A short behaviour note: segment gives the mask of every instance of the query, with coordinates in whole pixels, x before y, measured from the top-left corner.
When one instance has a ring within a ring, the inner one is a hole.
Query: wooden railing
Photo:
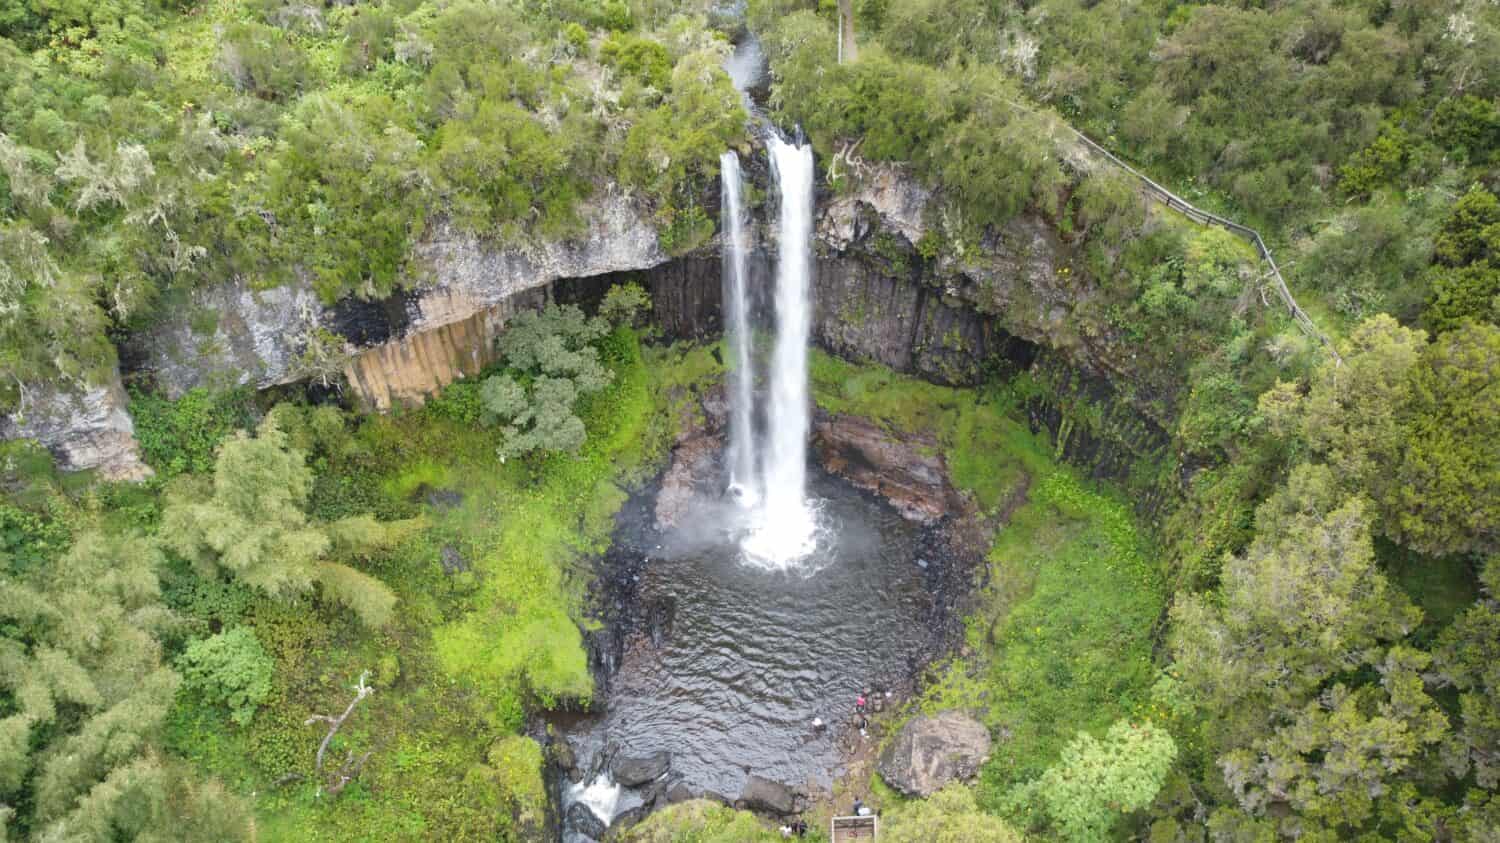
[[[1333,342],[1316,325],[1308,314],[1300,307],[1291,293],[1271,252],[1259,232],[1247,226],[1198,208],[1122,160],[1101,145],[1066,123],[1059,123],[1092,150],[1137,179],[1151,197],[1201,225],[1217,225],[1249,241],[1270,269],[1266,275],[1272,282],[1272,287],[1300,328],[1309,336],[1321,343],[1338,363],[1342,362]]]

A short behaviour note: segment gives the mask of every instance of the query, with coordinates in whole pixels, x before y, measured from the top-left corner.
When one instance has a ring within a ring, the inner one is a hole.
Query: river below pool
[[[939,581],[944,565],[934,534],[905,521],[887,504],[817,469],[810,473],[809,497],[819,509],[820,536],[817,548],[795,571],[767,570],[742,560],[738,544],[741,519],[737,505],[724,499],[696,499],[672,530],[656,531],[647,501],[637,501],[621,519],[610,559],[629,572],[630,598],[648,621],[625,634],[601,714],[567,723],[563,732],[576,751],[581,771],[599,770],[611,756],[642,757],[662,750],[672,754],[666,782],[683,784],[695,795],[708,793],[736,799],[752,773],[806,791],[828,790],[840,769],[839,737],[848,733],[855,697],[866,689],[903,688],[944,640]],[[617,815],[641,803],[640,794],[624,791],[603,800],[592,798],[596,814]],[[564,811],[583,789],[582,784],[564,793]],[[593,792],[609,794],[602,773]],[[814,718],[821,718],[829,728],[815,729]]]

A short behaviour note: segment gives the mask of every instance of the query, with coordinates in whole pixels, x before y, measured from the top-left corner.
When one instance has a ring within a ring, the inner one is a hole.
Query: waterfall
[[[810,431],[807,355],[811,318],[811,250],[814,170],[811,146],[787,143],[772,135],[768,140],[773,175],[778,188],[779,208],[775,299],[776,315],[776,340],[768,376],[770,391],[765,449],[761,455],[762,499],[755,527],[741,544],[747,558],[769,567],[788,568],[813,550],[817,523],[805,497],[807,439]]]
[[[749,247],[742,193],[742,176],[737,153],[728,150],[721,157],[722,215],[724,234],[722,285],[726,324],[726,337],[733,365],[730,375],[730,405],[728,459],[731,492],[745,505],[754,506],[760,498],[752,414],[754,375],[752,364],[752,335],[749,323],[747,264]]]

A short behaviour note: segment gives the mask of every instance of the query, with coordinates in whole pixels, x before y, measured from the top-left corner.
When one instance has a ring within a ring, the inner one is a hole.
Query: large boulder
[[[890,785],[908,796],[928,797],[952,781],[969,779],[976,775],[991,751],[991,738],[985,726],[967,715],[953,710],[929,717],[918,717],[908,722],[880,758],[878,769],[883,779]]]
[[[611,766],[611,773],[616,782],[625,787],[636,787],[655,780],[665,774],[670,765],[670,753],[665,750],[648,755],[636,757],[622,755],[616,756]]]
[[[793,813],[796,806],[796,793],[790,786],[756,775],[750,775],[743,788],[739,802],[742,807],[750,810],[783,815]]]
[[[606,834],[607,824],[602,820],[585,804],[580,801],[570,806],[566,814],[566,823],[567,827],[583,835],[598,840]]]
[[[846,415],[820,416],[815,425],[814,448],[827,469],[855,486],[883,497],[907,519],[928,525],[961,508],[963,503],[948,482],[946,466],[936,439],[923,435],[905,437],[894,435],[867,419]]]
[[[0,439],[35,439],[53,454],[60,469],[68,471],[96,469],[105,480],[141,481],[154,472],[142,462],[128,406],[128,398],[117,373],[113,372],[105,384],[91,387],[44,383],[27,385],[21,408],[0,418]]]

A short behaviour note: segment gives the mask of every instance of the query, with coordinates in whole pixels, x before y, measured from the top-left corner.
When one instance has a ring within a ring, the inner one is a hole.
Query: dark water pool
[[[618,552],[639,553],[644,560],[636,587],[639,604],[656,608],[658,634],[635,633],[629,640],[609,690],[605,715],[575,725],[571,738],[585,758],[605,749],[634,757],[664,750],[672,754],[669,779],[685,783],[695,794],[710,791],[735,799],[751,773],[796,786],[829,787],[839,764],[836,736],[846,728],[855,698],[863,689],[900,684],[932,650],[935,607],[920,532],[888,506],[819,471],[811,475],[810,497],[818,501],[823,535],[818,549],[800,572],[769,571],[742,562],[735,537],[738,512],[731,502],[699,499],[675,528],[661,535],[646,526],[616,537]],[[831,727],[820,731],[812,725],[818,716]],[[614,810],[630,807],[629,793]]]

